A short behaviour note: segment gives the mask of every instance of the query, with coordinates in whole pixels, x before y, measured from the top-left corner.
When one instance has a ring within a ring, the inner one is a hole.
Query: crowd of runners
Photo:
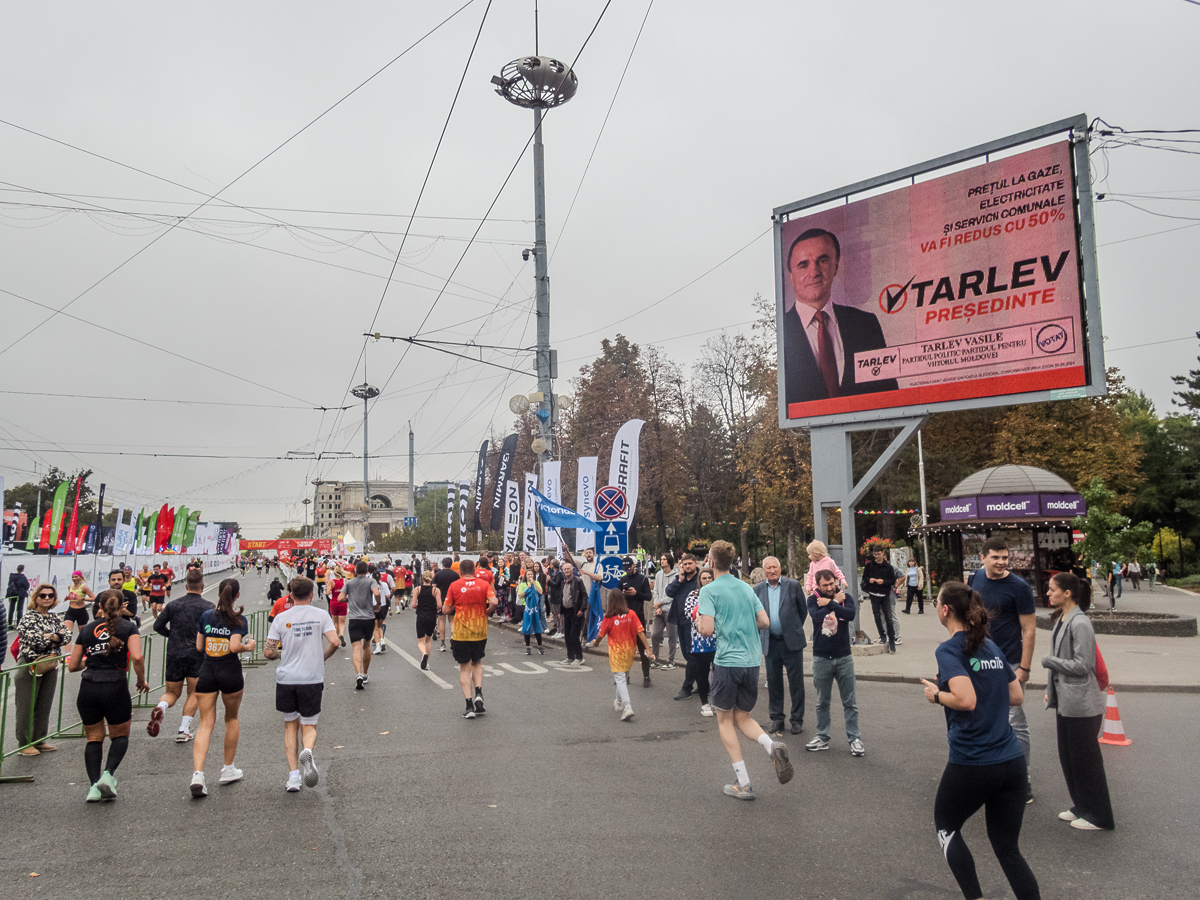
[[[412,606],[421,670],[448,647],[459,674],[465,720],[487,714],[482,685],[490,620],[519,625],[527,654],[546,652],[545,636],[561,636],[566,647],[565,666],[582,666],[584,649],[606,640],[615,712],[625,722],[634,718],[629,676],[638,657],[645,687],[651,687],[651,672],[674,670],[677,649],[685,664],[677,701],[699,695],[701,716],[714,716],[734,774],[723,793],[739,800],[756,799],[740,738],[761,745],[780,784],[791,782],[795,771],[784,738],[783,674],[789,675],[791,734],[804,731],[803,649],[811,644],[817,731],[804,748],[815,753],[830,750],[832,690],[836,683],[850,755],[866,756],[856,700],[852,643],[865,637],[857,627],[858,609],[846,578],[818,544],[809,549],[812,566],[804,583],[781,577],[779,560],[767,558],[753,585],[737,576],[734,546],[718,540],[703,559],[665,554],[644,574],[640,558],[628,557],[617,586],[604,589],[592,550],[539,560],[523,553],[401,560],[360,558],[240,559],[239,572],[272,575],[266,658],[276,661],[276,710],[282,715],[288,793],[320,783],[315,751],[327,661],[341,648],[350,647],[355,691],[368,690],[371,662],[399,638],[387,636],[389,621]],[[220,701],[224,721],[220,786],[243,779],[236,759],[244,682],[240,655],[254,650],[237,577],[220,580],[215,602],[205,599],[205,577],[199,565],[189,565],[182,595],[172,598],[170,570],[156,564],[137,576],[127,567],[112,570],[108,588],[95,595],[75,572],[65,617],[49,612],[59,601],[55,587],[40,585],[19,628],[20,661],[67,652],[67,670],[82,673],[77,703],[84,729],[89,803],[116,798],[118,769],[129,745],[132,711],[129,672],[139,693],[148,691],[140,636],[141,614],[153,616],[153,629],[167,639],[164,692],[146,724],[149,737],[159,736],[168,710],[184,699],[175,742],[192,744],[191,796],[207,797],[206,761]],[[1036,639],[1032,590],[1008,569],[1008,549],[994,537],[983,544],[982,566],[970,583],[945,583],[932,605],[949,638],[936,651],[937,679],[923,682],[925,700],[944,709],[950,753],[933,811],[938,841],[965,897],[980,897],[973,858],[960,833],[965,820],[986,807],[989,841],[1018,899],[1039,897],[1037,883],[1018,846],[1023,815],[1033,796],[1028,767],[1031,741],[1023,707]],[[1045,700],[1058,718],[1058,752],[1073,805],[1058,817],[1081,831],[1113,829],[1113,814],[1096,739],[1106,705],[1097,675],[1095,642],[1087,616],[1091,585],[1069,572],[1053,577],[1048,595],[1056,620],[1049,653],[1040,660],[1049,680]],[[859,583],[863,595],[904,587],[903,575],[875,556]],[[753,718],[764,660],[770,697],[768,727]],[[892,653],[899,640],[882,605],[874,603],[876,623]],[[19,735],[36,754],[55,749],[36,735]]]

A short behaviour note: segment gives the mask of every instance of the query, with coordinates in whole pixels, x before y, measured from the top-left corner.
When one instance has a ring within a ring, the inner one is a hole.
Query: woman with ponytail
[[[935,651],[938,668],[937,683],[922,679],[926,701],[944,707],[950,751],[935,800],[934,817],[939,844],[965,898],[972,900],[983,897],[972,855],[960,832],[966,820],[985,806],[989,840],[1017,900],[1040,900],[1036,878],[1019,850],[1019,837],[1026,803],[1027,775],[1023,750],[1009,722],[1008,708],[1023,703],[1023,691],[1016,674],[996,644],[988,636],[988,616],[979,594],[960,582],[947,582],[935,601],[938,618],[950,635]]]
[[[197,682],[196,691],[199,701],[200,724],[196,733],[193,752],[194,772],[190,787],[192,796],[198,798],[207,796],[204,763],[212,733],[214,729],[217,694],[221,694],[225,720],[224,761],[220,779],[222,785],[239,781],[244,773],[234,765],[240,730],[238,717],[244,684],[241,664],[237,654],[254,651],[256,644],[253,638],[248,638],[248,624],[241,607],[233,607],[240,594],[240,584],[236,579],[228,578],[219,583],[217,608],[203,612],[197,632],[196,649],[205,654]]]
[[[139,633],[136,626],[124,615],[126,609],[124,593],[119,590],[106,590],[97,597],[98,617],[82,628],[72,650],[68,665],[69,672],[83,671],[77,703],[86,736],[85,763],[90,787],[86,798],[88,802],[115,799],[117,786],[115,773],[126,752],[132,716],[132,702],[127,683],[128,667],[132,663],[137,678],[136,687],[139,692],[148,692]],[[111,745],[102,771],[103,748],[106,726]]]
[[[1050,655],[1043,658],[1042,664],[1047,670],[1046,706],[1055,709],[1060,762],[1072,804],[1071,808],[1060,813],[1058,817],[1080,830],[1111,830],[1115,827],[1102,756],[1097,738],[1102,726],[1107,700],[1097,681],[1096,672],[1097,654],[1095,636],[1087,611],[1091,604],[1090,584],[1069,572],[1060,572],[1051,578],[1047,594],[1051,606],[1055,611]]]

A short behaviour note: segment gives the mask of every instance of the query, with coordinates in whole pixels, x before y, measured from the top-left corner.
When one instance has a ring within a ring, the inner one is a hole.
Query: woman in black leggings
[[[944,707],[950,752],[935,800],[934,819],[940,846],[966,900],[983,898],[972,855],[961,834],[962,825],[984,806],[989,842],[1018,900],[1041,900],[1037,882],[1018,845],[1026,800],[1027,776],[1023,751],[1008,721],[1008,707],[1021,705],[1024,691],[999,648],[987,637],[988,617],[979,595],[960,582],[948,582],[935,601],[938,619],[951,635],[935,652],[938,666],[937,684],[922,679],[926,701]]]
[[[88,802],[115,799],[117,787],[115,773],[127,750],[132,713],[132,702],[127,683],[127,672],[131,662],[137,677],[136,688],[141,693],[149,690],[144,671],[144,662],[137,627],[123,615],[126,607],[123,591],[107,590],[98,596],[98,618],[81,629],[68,662],[68,670],[72,672],[83,670],[77,702],[86,738],[84,757],[90,787],[86,798]],[[106,764],[102,770],[103,747],[106,725],[110,746]]]

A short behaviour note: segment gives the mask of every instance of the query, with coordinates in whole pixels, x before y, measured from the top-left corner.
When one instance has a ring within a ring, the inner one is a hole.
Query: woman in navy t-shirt
[[[1039,900],[1040,894],[1035,877],[1020,852],[1019,839],[1026,799],[1027,773],[1023,751],[1008,721],[1008,708],[1022,703],[1024,693],[1011,667],[995,643],[987,637],[988,617],[979,595],[960,582],[950,582],[942,587],[936,602],[938,618],[951,636],[935,650],[938,667],[937,683],[922,679],[926,700],[945,709],[950,756],[936,795],[934,815],[938,841],[966,900],[983,897],[972,856],[961,834],[962,825],[982,807],[986,807],[989,840],[1017,900]]]

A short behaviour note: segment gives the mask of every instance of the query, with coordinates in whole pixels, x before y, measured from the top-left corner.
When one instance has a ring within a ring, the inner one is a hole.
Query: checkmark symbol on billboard
[[[897,302],[904,294],[907,289],[912,283],[916,276],[912,276],[905,285],[895,292],[887,291],[887,312],[892,312]]]

